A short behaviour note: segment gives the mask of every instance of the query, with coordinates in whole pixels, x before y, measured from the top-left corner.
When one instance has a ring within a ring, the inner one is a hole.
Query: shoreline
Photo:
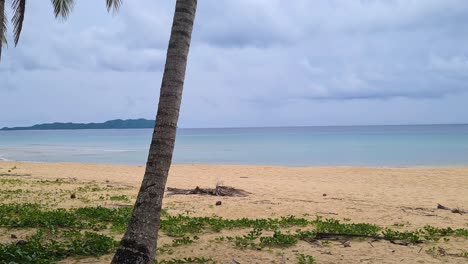
[[[391,166],[353,165],[283,165],[261,164],[250,164],[228,163],[172,163],[171,167],[172,166],[216,166],[253,167],[264,167],[287,168],[353,168],[376,169],[433,169],[468,168],[468,164],[464,165],[415,165],[395,166]],[[80,165],[115,166],[138,167],[145,167],[147,164],[136,164],[114,163],[105,163],[87,162],[65,161],[40,161],[18,160],[12,160],[4,158],[0,158],[0,165],[7,162],[14,163],[23,163],[42,164],[40,163],[49,164],[71,164]]]

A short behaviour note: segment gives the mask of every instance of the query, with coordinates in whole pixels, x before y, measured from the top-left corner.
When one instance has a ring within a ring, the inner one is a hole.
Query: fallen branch
[[[241,189],[237,189],[232,187],[226,186],[222,186],[218,185],[215,189],[206,188],[208,189],[198,187],[198,186],[194,189],[184,189],[168,187],[167,190],[168,191],[170,195],[200,195],[223,196],[231,196],[243,197],[248,195],[249,193]]]
[[[452,211],[450,212],[455,213],[463,214],[468,213],[468,211],[457,208],[452,208],[452,209],[448,207],[444,206],[440,204],[437,204],[437,209]]]
[[[388,241],[394,244],[405,246],[407,246],[411,244],[410,242],[402,240],[397,240],[391,239],[381,236],[364,235],[358,234],[348,234],[326,233],[316,233],[315,237],[313,238],[316,240],[320,239],[331,240],[348,240],[354,238],[362,238],[373,239],[372,243],[373,242],[379,240],[383,240]],[[310,243],[314,242],[310,240],[310,238],[304,238],[303,240],[309,243]],[[417,241],[414,243],[421,243],[424,241]]]
[[[316,233],[315,238],[318,239],[338,240],[345,240],[351,238],[370,238],[380,240],[386,239],[383,237],[379,236],[375,236],[356,234],[349,234],[329,233],[324,233],[318,232],[320,233]]]

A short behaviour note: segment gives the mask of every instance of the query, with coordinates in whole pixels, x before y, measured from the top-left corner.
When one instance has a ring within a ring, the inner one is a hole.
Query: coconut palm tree
[[[197,5],[197,0],[177,0],[175,10],[170,38],[167,53],[166,62],[161,87],[155,126],[152,137],[144,176],[127,230],[113,259],[112,263],[154,263],[163,196],[173,153],[178,119],[181,102],[187,62],[193,26]]]
[[[197,5],[197,0],[176,0],[175,10],[170,38],[167,53],[166,62],[161,87],[157,115],[144,176],[127,230],[111,263],[153,263],[155,258],[163,196],[173,153],[186,69],[188,55]],[[26,0],[13,0],[12,4],[14,12],[13,21],[16,46],[20,37],[24,15]],[[74,5],[74,0],[52,0],[56,17],[65,18],[69,15]],[[6,29],[4,0],[0,0],[0,13],[4,22],[0,31],[0,35],[4,36]],[[117,9],[122,5],[122,0],[106,0],[108,11]]]

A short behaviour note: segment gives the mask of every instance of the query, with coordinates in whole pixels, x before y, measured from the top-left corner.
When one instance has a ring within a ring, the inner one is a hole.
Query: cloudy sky
[[[468,123],[468,0],[253,0],[199,0],[179,127],[293,126],[318,125]],[[68,21],[55,21],[49,0],[28,1],[22,38],[18,47],[5,49],[0,66],[0,126],[15,126],[58,121],[88,122],[122,118],[153,118],[156,112],[158,96],[175,1],[169,0],[126,0],[119,13],[107,15],[104,0],[79,0]]]

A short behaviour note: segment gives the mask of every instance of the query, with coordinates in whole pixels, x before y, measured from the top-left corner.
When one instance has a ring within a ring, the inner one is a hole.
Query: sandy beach
[[[460,214],[436,208],[438,203],[451,208],[468,208],[468,167],[373,168],[361,167],[292,167],[213,165],[174,165],[171,169],[167,187],[193,188],[197,186],[211,188],[218,184],[242,189],[250,193],[247,197],[215,197],[191,195],[165,195],[164,206],[171,213],[191,212],[192,215],[203,216],[217,215],[226,218],[262,218],[292,215],[311,218],[318,216],[343,220],[376,224],[383,227],[390,227],[400,230],[413,230],[429,225],[437,227],[468,228],[468,214]],[[212,257],[220,263],[229,263],[233,257],[241,263],[287,263],[294,263],[294,253],[300,251],[313,255],[318,263],[466,263],[467,259],[454,256],[435,256],[426,252],[429,248],[441,246],[448,252],[459,253],[468,250],[468,240],[464,238],[452,238],[448,241],[406,246],[397,245],[384,241],[377,241],[371,245],[365,241],[352,241],[351,247],[344,247],[337,241],[325,247],[314,247],[303,241],[291,248],[269,251],[237,250],[228,244],[209,244],[216,234],[209,234],[201,238],[199,243],[178,249],[174,254],[183,256],[189,254]],[[75,190],[77,185],[88,184],[116,188],[115,193],[126,194],[132,199],[126,204],[133,204],[144,170],[142,166],[129,166],[63,163],[0,162],[1,178],[32,180],[55,180],[60,179],[70,182],[69,190]],[[118,202],[98,199],[92,194],[78,194],[78,198],[86,196],[86,199],[57,199],[53,206],[60,208],[80,207],[94,205],[119,206]],[[42,199],[50,199],[56,186],[50,185],[39,186],[31,184],[29,188],[36,191],[29,195],[18,197],[14,202],[32,202]],[[79,263],[108,263],[110,255],[97,259],[73,260]],[[222,201],[222,206],[213,206],[218,201]],[[7,173],[11,167],[17,167],[13,172]],[[1,189],[11,188],[4,184]],[[161,240],[167,239],[163,234]]]

